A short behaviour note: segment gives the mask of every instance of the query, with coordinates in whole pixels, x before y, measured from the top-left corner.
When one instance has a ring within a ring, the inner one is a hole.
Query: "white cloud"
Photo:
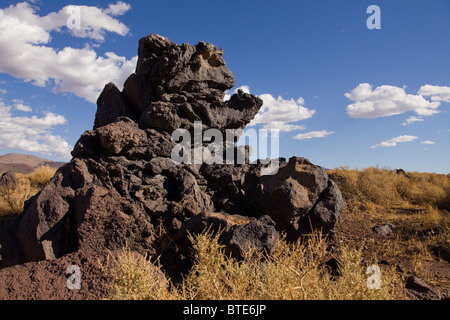
[[[282,132],[289,132],[299,130],[305,130],[304,126],[293,124],[298,121],[310,118],[315,114],[315,110],[311,110],[304,107],[304,99],[300,97],[296,100],[292,99],[286,100],[281,97],[275,98],[270,94],[263,94],[257,96],[263,100],[263,105],[259,112],[251,122],[246,126],[250,127],[261,124],[263,129],[269,130],[273,129]],[[232,94],[236,94],[240,90],[246,93],[250,93],[250,88],[247,86],[242,86],[231,91],[227,91],[225,95],[224,102],[230,99]]]
[[[323,130],[321,131],[314,131],[302,134],[299,134],[293,137],[295,139],[300,140],[304,140],[316,138],[323,138],[335,133],[332,131]]]
[[[436,144],[435,142],[428,140],[424,141],[422,141],[421,144],[433,145]]]
[[[304,126],[300,125],[295,125],[286,123],[282,121],[272,121],[274,122],[267,123],[263,125],[263,129],[268,130],[278,130],[281,132],[288,132],[300,130],[304,130],[305,128]]]
[[[32,112],[32,109],[29,105],[25,105],[23,100],[17,99],[12,99],[14,109],[25,112]]]
[[[411,116],[407,118],[405,122],[402,123],[403,126],[405,126],[415,122],[423,122],[424,120],[425,119],[414,117],[416,116]]]
[[[259,96],[264,102],[260,111],[250,123],[249,127],[258,124],[269,124],[273,122],[286,123],[292,123],[310,118],[315,114],[315,110],[311,110],[303,106],[304,102],[303,98],[286,100],[281,97],[275,98],[270,94],[263,94]]]
[[[0,100],[0,149],[17,149],[28,152],[34,152],[46,155],[54,156],[65,160],[70,159],[70,152],[72,148],[64,138],[58,135],[53,135],[51,132],[55,126],[67,124],[67,120],[62,116],[48,112],[44,117],[30,116],[32,117],[19,117],[13,116],[11,112],[12,107],[6,105]]]
[[[421,95],[426,96],[430,96],[431,101],[437,101],[450,102],[450,87],[444,86],[438,86],[428,85],[428,84],[421,87],[418,92]]]
[[[120,16],[124,14],[131,9],[131,8],[130,4],[122,2],[123,1],[119,1],[115,4],[110,4],[106,10],[104,10],[104,13],[114,16]]]
[[[315,114],[316,110],[310,109],[304,107],[304,99],[300,97],[296,100],[292,99],[287,100],[280,97],[276,98],[269,94],[262,94],[257,96],[263,100],[263,105],[259,112],[251,122],[246,127],[251,127],[257,125],[262,125],[262,129],[269,130],[279,130],[271,133],[277,135],[281,132],[290,132],[294,131],[305,130],[305,126],[295,124],[296,122],[310,118]],[[303,134],[299,134],[293,137],[295,139],[302,140],[316,138],[322,138],[335,133],[324,130],[320,131],[314,131]],[[230,99],[232,94],[236,94],[240,90],[246,93],[250,93],[250,88],[247,86],[242,86],[231,91],[227,91],[225,95],[224,102]]]
[[[31,112],[32,110],[30,106],[22,104],[23,103],[17,103],[19,104],[15,104],[14,107],[17,110],[25,112]]]
[[[250,127],[261,124],[263,129],[269,130],[273,129],[282,132],[289,132],[299,130],[305,130],[304,126],[293,124],[298,121],[307,119],[312,117],[317,110],[311,110],[303,106],[305,102],[302,98],[286,100],[281,97],[275,98],[270,94],[262,94],[257,96],[263,100],[263,105],[255,117],[247,126]],[[241,90],[246,93],[250,93],[250,88],[247,86],[242,86],[231,91],[226,91],[224,101],[230,100],[231,96]]]
[[[347,114],[353,118],[374,118],[383,117],[401,114],[408,111],[412,111],[421,116],[429,116],[440,112],[436,109],[441,105],[438,101],[431,102],[427,100],[421,95],[416,95],[406,94],[405,89],[388,85],[383,85],[378,87],[373,90],[371,85],[367,83],[362,83],[350,92],[344,94],[346,97],[355,102],[347,106]]]
[[[386,147],[393,147],[397,146],[398,143],[402,143],[414,141],[415,140],[419,138],[417,136],[403,135],[398,137],[397,137],[384,141],[379,144],[372,146],[369,148]]]
[[[133,72],[137,61],[137,56],[129,60],[110,52],[106,53],[105,56],[97,56],[96,52],[89,46],[80,49],[69,47],[58,50],[50,46],[51,40],[51,32],[69,32],[73,37],[87,38],[101,42],[104,38],[106,32],[112,32],[123,36],[129,33],[129,28],[111,16],[125,13],[129,9],[122,1],[105,9],[88,6],[79,6],[81,22],[80,28],[71,30],[66,26],[69,15],[66,10],[68,6],[57,12],[52,12],[44,16],[39,16],[30,4],[23,2],[3,9],[3,16],[0,22],[0,71],[42,87],[50,85],[55,92],[68,92],[94,103],[107,82],[115,82],[120,89],[126,77]]]

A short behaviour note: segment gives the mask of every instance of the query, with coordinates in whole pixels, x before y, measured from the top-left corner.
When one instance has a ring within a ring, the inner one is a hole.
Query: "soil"
[[[338,247],[344,244],[361,248],[362,246],[364,259],[373,263],[374,256],[378,260],[375,262],[382,266],[395,266],[396,270],[406,278],[413,275],[417,275],[424,279],[431,286],[436,290],[439,299],[450,299],[450,264],[447,249],[432,247],[427,248],[431,256],[420,271],[415,271],[411,257],[411,238],[413,237],[420,241],[426,245],[427,241],[427,236],[431,231],[427,229],[414,226],[414,232],[412,232],[413,227],[405,221],[396,221],[394,230],[388,235],[382,236],[373,231],[373,227],[380,224],[380,221],[375,217],[367,213],[351,213],[344,211],[341,215],[340,220],[336,226],[334,243]]]
[[[0,270],[0,300],[94,300],[107,298],[112,292],[107,280],[101,269],[101,264],[105,263],[108,252],[83,252],[69,254],[59,259],[46,261],[28,263]],[[347,245],[363,248],[364,262],[369,263],[378,263],[383,271],[383,267],[393,267],[406,278],[416,274],[411,259],[409,238],[412,226],[396,222],[394,231],[385,236],[378,235],[372,228],[381,222],[368,213],[351,213],[344,211],[336,228],[332,244],[336,247]],[[429,248],[432,256],[418,276],[424,279],[438,295],[432,298],[449,299],[450,279],[450,264],[444,250],[440,248]],[[69,265],[76,265],[80,267],[81,275],[81,289],[68,289],[67,282],[69,276],[66,272]],[[427,234],[427,230],[416,230],[415,235],[423,238]],[[418,296],[413,293],[408,295],[413,299],[423,298],[423,296]],[[334,270],[337,266],[330,266]],[[377,261],[372,261],[375,256]]]
[[[73,253],[56,260],[52,260],[28,263],[7,268],[0,270],[0,300],[96,300],[108,297],[112,289],[107,285],[108,281],[101,269],[101,264],[105,263],[108,253],[106,252],[95,253],[91,252],[85,252],[81,253]],[[80,273],[80,289],[76,289],[76,274],[74,270],[72,273],[67,274],[68,267],[73,265],[78,266]],[[68,285],[68,279],[71,284]]]

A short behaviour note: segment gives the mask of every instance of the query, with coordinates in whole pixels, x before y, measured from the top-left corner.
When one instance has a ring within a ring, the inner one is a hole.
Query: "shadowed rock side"
[[[200,232],[206,227],[224,232],[221,238],[229,253],[238,258],[241,250],[254,247],[270,251],[275,247],[279,231],[285,231],[289,239],[294,240],[315,228],[331,231],[345,205],[335,183],[329,179],[324,169],[303,158],[280,159],[280,172],[271,176],[260,176],[262,164],[222,165],[176,165],[170,158],[175,143],[170,138],[174,129],[183,128],[193,132],[194,121],[202,121],[203,129],[216,128],[223,132],[227,129],[241,129],[252,120],[262,106],[262,99],[241,91],[224,103],[225,91],[233,87],[235,82],[232,74],[225,64],[222,50],[202,41],[195,46],[188,44],[178,45],[161,36],[153,34],[139,41],[139,58],[135,72],[126,81],[121,93],[113,83],[106,85],[98,100],[94,128],[81,136],[72,153],[72,161],[59,169],[54,177],[42,191],[26,203],[24,212],[0,231],[0,266],[5,267],[32,261],[55,259],[74,252],[100,252],[106,249],[115,250],[127,245],[132,250],[161,256],[161,260],[169,275],[178,275],[190,266],[188,232]],[[155,232],[161,222],[173,241],[162,245]]]

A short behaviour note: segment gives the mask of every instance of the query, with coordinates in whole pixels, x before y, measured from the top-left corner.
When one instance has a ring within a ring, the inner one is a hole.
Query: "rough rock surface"
[[[15,186],[16,184],[16,179],[15,174],[14,174],[11,172],[6,172],[0,175],[0,188],[11,188]]]
[[[95,300],[105,298],[112,292],[112,287],[108,285],[105,274],[101,270],[101,264],[105,264],[108,253],[105,251],[100,252],[82,252],[69,254],[60,259],[45,261],[31,262],[0,270],[0,300]],[[70,283],[72,273],[67,273],[68,269],[70,265],[77,265],[80,269],[80,290],[73,286],[71,290],[67,285],[68,279]]]
[[[239,257],[241,250],[254,247],[270,251],[276,243],[279,231],[285,231],[290,239],[295,240],[312,229],[332,230],[344,206],[340,191],[327,175],[325,170],[303,158],[279,159],[280,169],[276,175],[261,175],[262,163],[197,165],[185,164],[177,165],[171,159],[172,150],[176,144],[171,138],[173,130],[183,128],[192,132],[196,121],[202,121],[202,129],[214,128],[223,132],[227,129],[241,129],[252,120],[262,106],[262,99],[241,91],[224,102],[225,91],[235,85],[234,77],[223,61],[223,52],[211,44],[201,42],[195,46],[188,44],[178,45],[161,36],[153,34],[139,41],[139,57],[135,73],[128,78],[121,93],[113,83],[106,85],[97,102],[98,108],[93,128],[82,135],[74,148],[72,161],[58,170],[54,177],[42,191],[26,203],[24,212],[0,231],[0,268],[28,262],[59,258],[74,252],[100,252],[106,249],[115,250],[127,245],[132,250],[161,256],[161,260],[168,273],[177,274],[183,271],[183,251],[186,247],[186,232],[201,232],[206,225],[223,226],[224,233],[221,239],[232,255]],[[162,246],[155,231],[161,223],[174,239],[170,246]]]

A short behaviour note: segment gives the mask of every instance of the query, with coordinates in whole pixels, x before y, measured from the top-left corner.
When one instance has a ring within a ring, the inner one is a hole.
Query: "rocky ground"
[[[411,235],[410,231],[411,225],[407,222],[398,222],[394,225],[390,224],[380,223],[379,216],[366,212],[353,212],[344,211],[335,229],[336,233],[334,242],[336,246],[347,245],[359,247],[364,246],[364,256],[367,261],[376,257],[376,262],[380,267],[395,267],[397,272],[404,277],[406,292],[410,299],[450,299],[450,256],[448,250],[444,247],[437,247],[432,251],[432,255],[426,258],[418,275],[411,253],[413,250],[410,240]],[[423,230],[416,229],[417,233],[423,232],[417,240],[425,244],[431,232],[441,232],[437,229],[433,231],[423,228]]]

